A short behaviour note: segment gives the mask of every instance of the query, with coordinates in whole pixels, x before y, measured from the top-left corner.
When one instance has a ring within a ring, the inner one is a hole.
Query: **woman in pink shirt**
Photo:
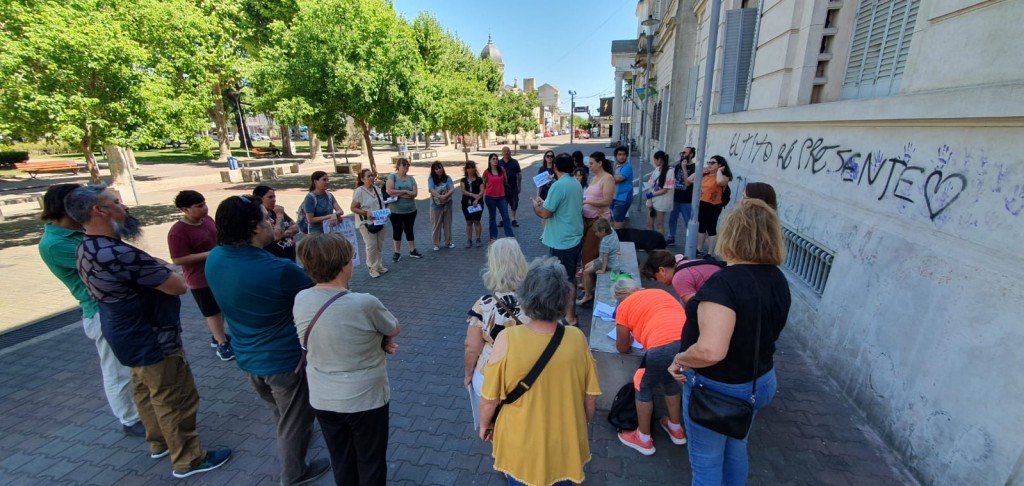
[[[508,204],[505,191],[506,183],[506,172],[500,167],[497,153],[493,153],[488,156],[487,169],[484,173],[484,199],[489,215],[489,239],[494,242],[497,238],[497,222],[495,218],[496,208],[499,212],[502,219],[505,237],[514,237],[508,210]]]
[[[589,165],[592,176],[591,182],[584,191],[584,203],[582,209],[584,221],[584,238],[582,252],[582,262],[588,262],[598,258],[600,239],[596,234],[593,227],[594,222],[599,218],[611,219],[610,208],[615,196],[615,183],[613,175],[614,168],[603,152],[598,151],[591,154],[589,158]]]
[[[641,277],[645,279],[656,280],[665,285],[671,285],[684,304],[697,292],[708,278],[724,266],[724,262],[709,258],[688,260],[682,255],[674,255],[666,250],[653,250],[649,255],[641,270]]]

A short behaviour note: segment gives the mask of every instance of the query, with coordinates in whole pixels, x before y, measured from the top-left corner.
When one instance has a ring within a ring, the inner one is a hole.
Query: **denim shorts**
[[[614,222],[624,222],[628,214],[631,203],[628,199],[627,201],[613,200],[611,208],[612,214],[612,218]]]
[[[640,383],[640,388],[636,395],[636,400],[643,402],[653,402],[653,387],[660,386],[665,396],[678,396],[681,392],[681,386],[668,371],[669,367],[680,348],[680,342],[676,341],[671,343],[653,348],[647,351],[645,358],[646,364],[645,371]]]

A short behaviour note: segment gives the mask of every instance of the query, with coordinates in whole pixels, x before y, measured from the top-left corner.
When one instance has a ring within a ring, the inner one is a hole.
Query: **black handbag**
[[[552,357],[561,342],[565,332],[564,326],[556,324],[556,328],[552,337],[536,363],[527,374],[507,396],[504,400],[500,401],[497,406],[492,417],[491,424],[494,425],[503,405],[508,404],[512,404],[528,391]],[[498,299],[499,304],[514,318],[515,314],[510,312],[505,304]]]
[[[378,233],[384,229],[386,225],[382,224],[375,224],[371,223],[365,225],[369,233],[374,234]],[[375,186],[370,186],[374,188],[374,193],[377,198],[382,209],[384,209],[384,205],[381,198],[380,194]],[[364,222],[369,220],[364,218]]]
[[[697,424],[724,435],[741,440],[748,437],[755,411],[755,404],[757,388],[757,374],[759,359],[760,338],[762,325],[761,314],[760,297],[758,297],[758,311],[752,377],[752,391],[748,400],[732,397],[710,390],[698,381],[693,388],[689,399],[688,412],[690,419]]]

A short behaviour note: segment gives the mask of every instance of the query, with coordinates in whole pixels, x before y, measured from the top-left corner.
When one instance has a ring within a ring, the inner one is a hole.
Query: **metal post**
[[[650,211],[643,211],[643,205],[646,200],[644,196],[645,192],[643,185],[645,180],[644,175],[644,169],[650,158],[649,150],[649,146],[651,126],[647,118],[650,93],[651,60],[653,47],[653,33],[649,32],[646,35],[646,44],[647,50],[645,72],[645,90],[642,108],[641,126],[642,130],[641,160],[639,166],[639,179],[640,197],[637,198],[638,209],[644,212],[645,216],[645,220],[650,218]]]
[[[692,211],[691,219],[687,225],[686,241],[684,250],[684,254],[691,259],[695,258],[698,235],[698,218],[701,194],[701,179],[703,175],[709,118],[710,114],[714,70],[717,47],[719,19],[721,7],[721,0],[712,0],[712,6],[709,20],[709,28],[708,45],[705,66],[705,76],[703,88],[701,114],[699,129],[699,137],[695,155],[696,161],[693,192],[691,203]]]
[[[573,143],[574,135],[574,122],[575,106],[574,99],[576,92],[570,89],[569,93],[571,97],[571,105],[569,121],[570,121],[570,145],[574,144]]]

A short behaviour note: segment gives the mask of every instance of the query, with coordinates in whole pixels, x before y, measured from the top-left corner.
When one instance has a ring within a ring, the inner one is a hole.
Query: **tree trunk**
[[[321,150],[319,136],[311,131],[309,131],[309,154],[310,152],[309,160],[312,162],[319,162],[323,161],[322,148]]]
[[[284,156],[294,156],[296,152],[295,151],[295,146],[294,141],[291,136],[291,127],[287,125],[280,125],[281,133],[282,147],[281,149]]]
[[[356,123],[360,126],[363,137],[363,142],[366,148],[366,152],[368,156],[371,171],[375,174],[378,173],[376,168],[374,155],[372,147],[372,143],[369,137],[369,129],[365,120],[360,119],[356,119]]]
[[[139,166],[134,153],[133,149],[130,148],[126,149],[127,155],[127,159],[129,163],[132,170],[133,171],[139,170]]]
[[[332,154],[336,152],[335,139],[334,135],[328,138],[328,151],[332,153]]]
[[[133,188],[133,179],[132,174],[129,169],[130,161],[133,156],[128,149],[114,145],[107,145],[105,149],[107,156],[108,166],[111,176],[110,186],[121,194],[121,201],[127,203],[130,193],[135,205],[140,204]]]
[[[87,122],[84,126],[84,132],[85,134],[80,144],[85,156],[86,162],[90,175],[90,180],[92,184],[97,184],[101,183],[98,165],[92,150],[92,145],[91,128]]]
[[[443,133],[444,144],[445,146],[449,146],[450,144],[450,138],[449,131],[445,130],[441,132]]]
[[[216,83],[213,87],[214,101],[214,120],[217,130],[218,152],[218,162],[226,162],[228,158],[231,154],[227,130],[227,122],[224,104],[223,90],[220,84]]]

